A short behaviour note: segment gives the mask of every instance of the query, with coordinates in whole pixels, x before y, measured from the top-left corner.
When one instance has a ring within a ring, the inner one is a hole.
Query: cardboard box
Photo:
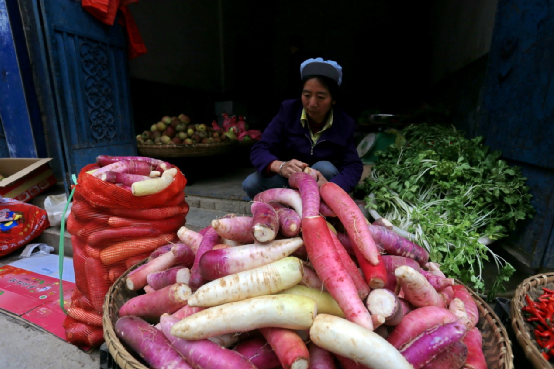
[[[20,201],[27,202],[50,187],[58,183],[53,172],[48,163],[52,158],[37,159],[35,158],[0,158],[0,173],[5,177],[0,182],[0,196],[15,199]]]

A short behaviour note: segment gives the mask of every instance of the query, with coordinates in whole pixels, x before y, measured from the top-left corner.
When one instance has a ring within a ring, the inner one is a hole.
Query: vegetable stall
[[[136,367],[228,368],[229,363],[238,368],[391,368],[462,368],[512,368],[511,348],[504,329],[488,306],[472,291],[456,280],[446,277],[424,248],[379,224],[370,224],[352,198],[332,182],[319,187],[308,171],[290,176],[291,188],[267,190],[253,200],[250,216],[229,215],[212,221],[211,225],[198,232],[188,229],[183,222],[162,244],[147,241],[141,237],[123,246],[116,250],[106,244],[97,244],[101,273],[94,274],[98,283],[128,257],[145,255],[142,260],[129,266],[106,291],[102,313],[102,325],[110,352],[121,366]],[[104,183],[103,174],[111,169],[136,167],[126,162],[150,160],[145,158],[117,158],[117,163],[83,169],[79,180],[125,191],[127,196],[133,196],[134,187],[154,179],[145,179],[128,185]],[[165,198],[180,175],[178,168],[168,167],[160,175],[175,176],[165,189],[136,198]],[[99,223],[114,224],[114,216],[95,216]],[[110,213],[132,215],[111,205]],[[84,248],[91,253],[87,260],[97,260],[89,244]],[[82,293],[78,298],[81,310],[86,310]],[[162,169],[161,162],[147,169]],[[75,217],[93,213],[76,212]],[[105,251],[111,248],[116,256]]]

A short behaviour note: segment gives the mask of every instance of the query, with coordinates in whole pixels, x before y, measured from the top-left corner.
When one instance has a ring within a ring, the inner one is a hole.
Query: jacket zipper
[[[313,141],[308,135],[309,134],[305,134],[309,141],[311,145],[311,156],[313,156],[313,151],[315,147],[318,143],[326,141],[327,140],[320,140],[315,143]]]

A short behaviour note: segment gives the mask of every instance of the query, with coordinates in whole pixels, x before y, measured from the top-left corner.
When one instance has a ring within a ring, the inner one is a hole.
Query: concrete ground
[[[27,322],[0,309],[0,368],[13,369],[100,369],[100,350],[96,349],[89,352],[85,352],[34,325]],[[185,189],[186,199],[190,207],[186,224],[190,229],[199,230],[210,224],[212,220],[229,213],[250,214],[249,202],[241,188],[242,180],[254,170],[250,167],[232,168],[232,163],[210,163],[203,165],[199,160],[193,163],[189,162],[176,163],[189,179]],[[60,236],[60,228],[51,227],[32,243],[44,242],[55,248],[57,254]],[[520,282],[529,276],[532,271],[519,270],[508,285],[508,290],[503,296],[510,299]],[[57,187],[33,200],[34,205],[41,206],[47,195],[63,193],[63,187]],[[67,231],[64,236],[66,256],[72,256],[71,241]],[[0,266],[17,259],[20,254],[16,251],[11,255],[0,259]],[[488,280],[494,278],[495,268],[492,264],[486,266],[485,273]],[[215,166],[220,168],[221,175],[209,174]],[[497,251],[503,254],[500,246]]]

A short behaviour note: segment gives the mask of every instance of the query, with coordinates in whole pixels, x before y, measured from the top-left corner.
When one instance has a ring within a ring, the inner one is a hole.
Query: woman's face
[[[323,123],[327,113],[335,103],[328,89],[322,84],[321,84],[317,78],[311,78],[305,82],[302,93],[302,97],[301,97],[303,106],[308,116],[316,123]]]

